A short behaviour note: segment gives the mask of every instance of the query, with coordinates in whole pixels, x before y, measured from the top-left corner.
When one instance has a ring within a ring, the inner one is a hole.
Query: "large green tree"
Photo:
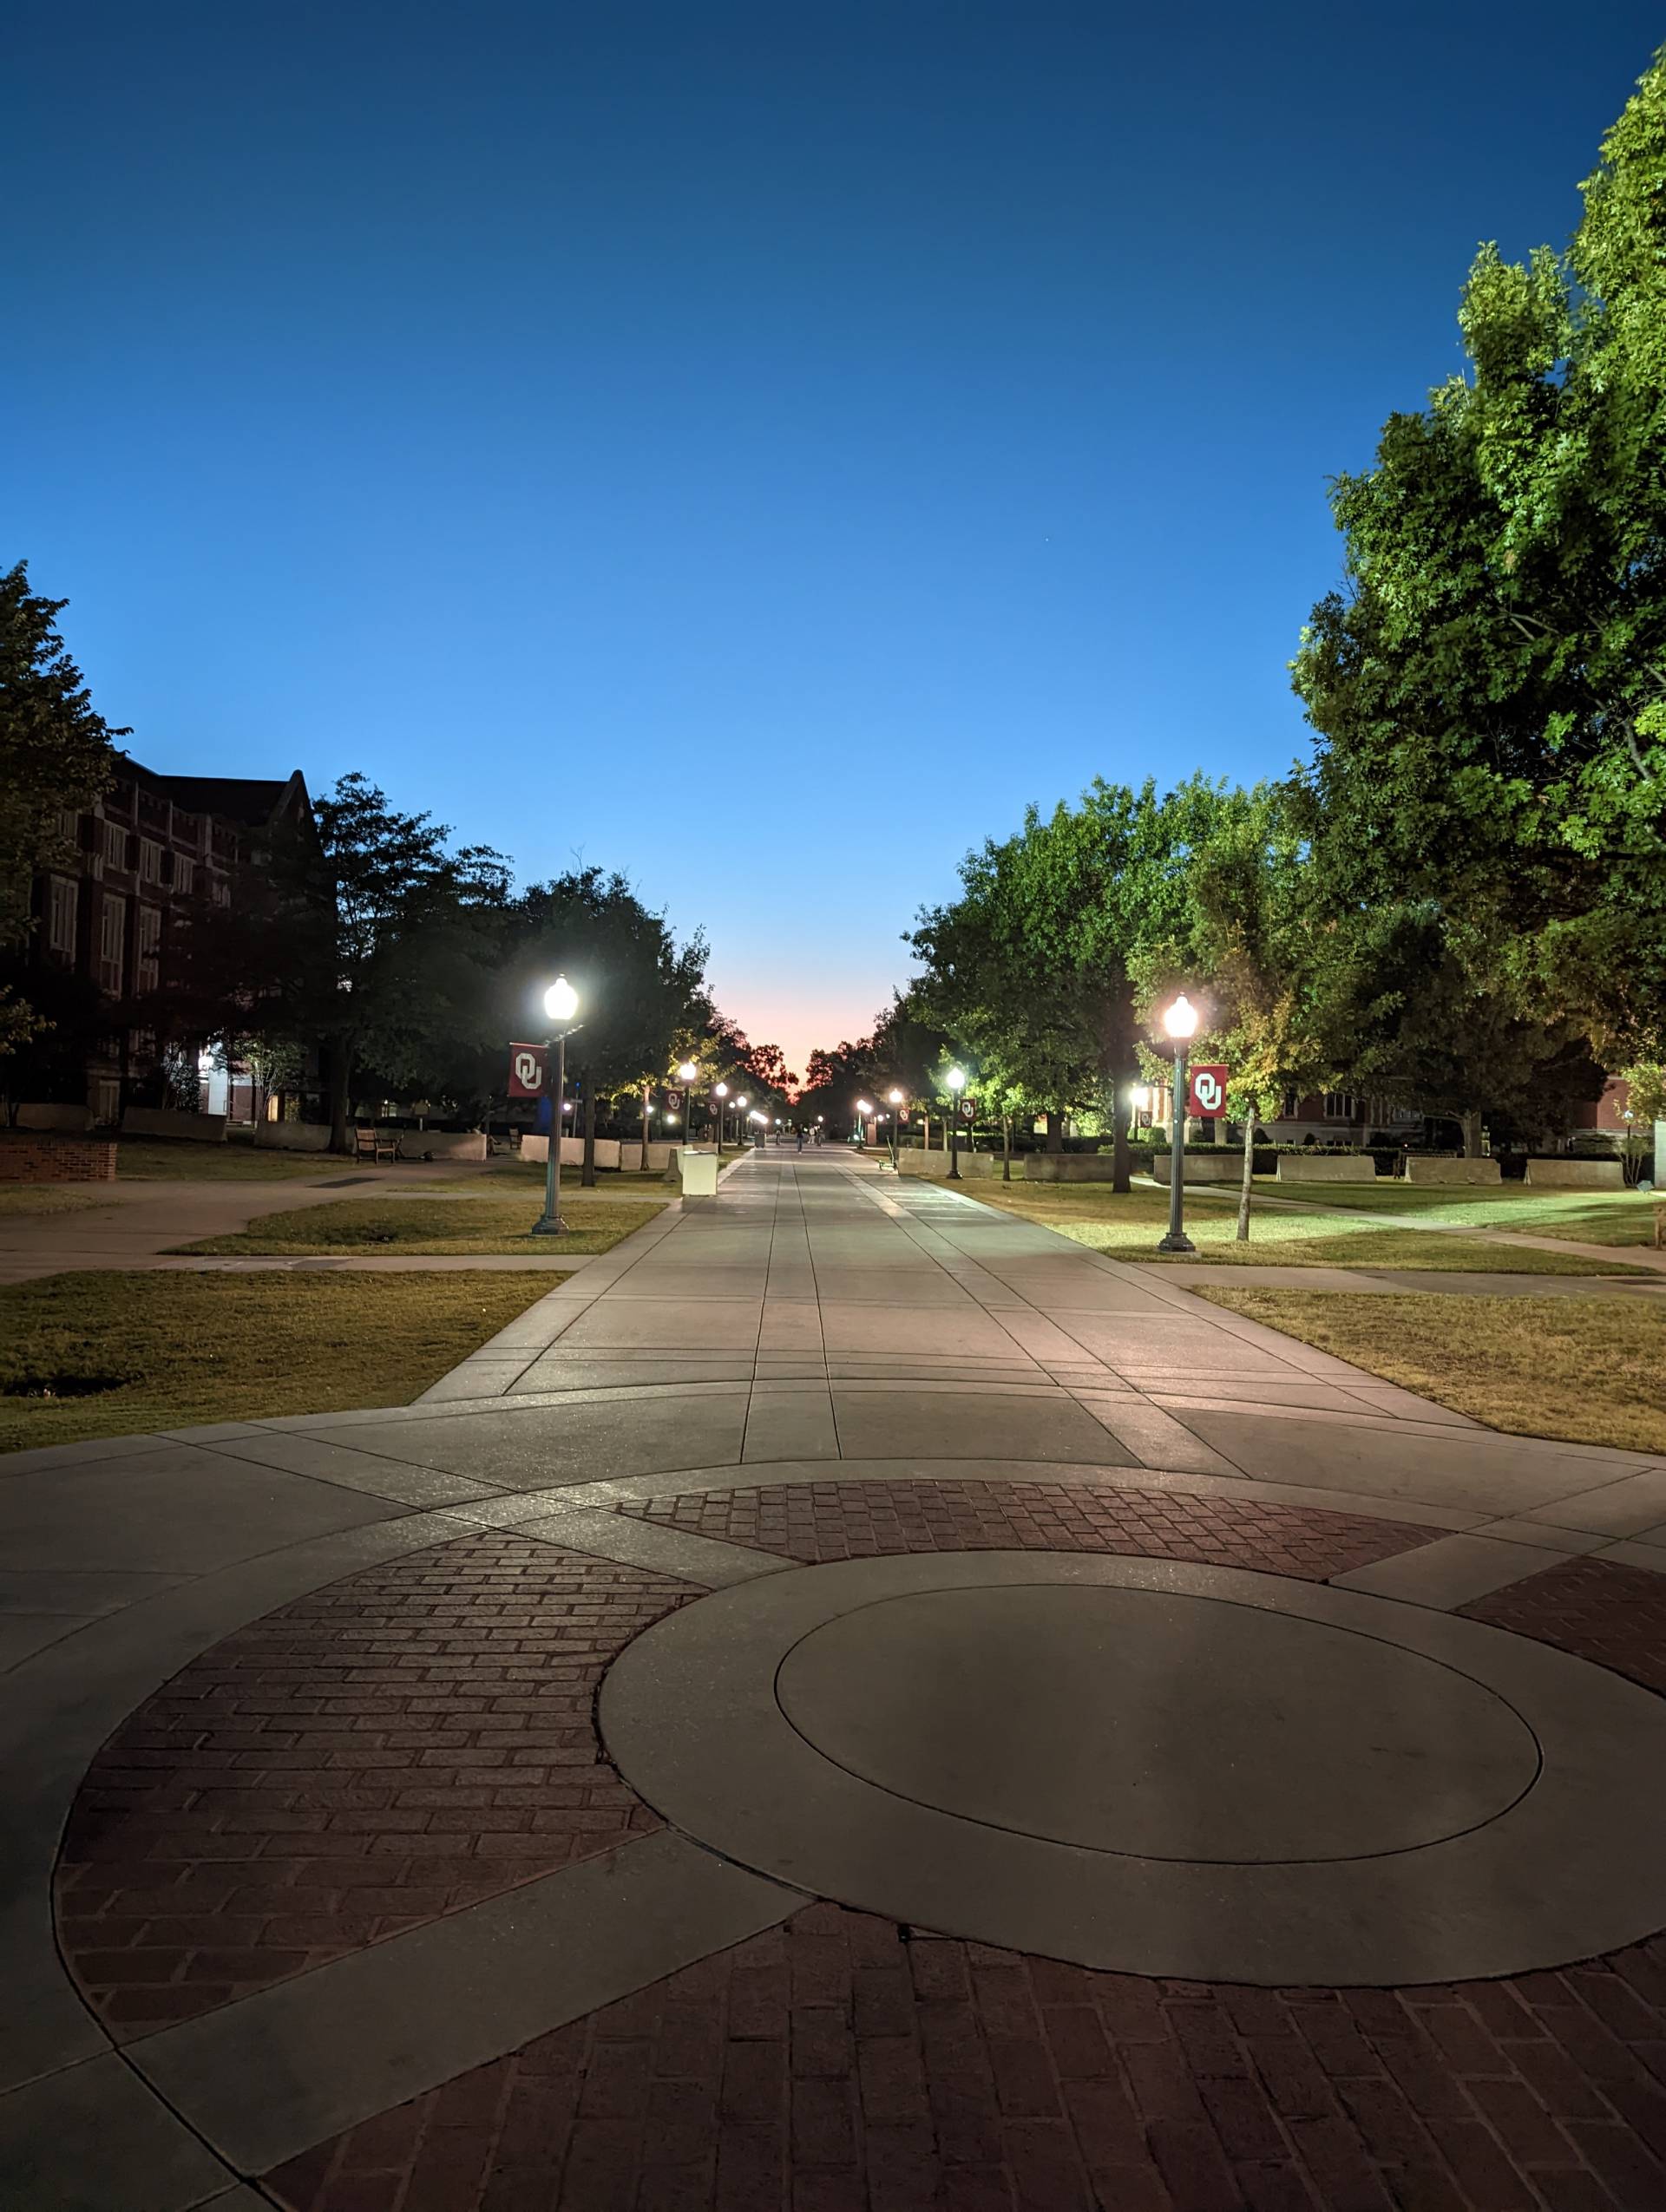
[[[1316,606],[1293,668],[1318,743],[1301,786],[1317,867],[1335,913],[1359,916],[1387,900],[1415,900],[1450,926],[1446,957],[1463,960],[1469,919],[1484,913],[1486,967],[1472,983],[1507,994],[1517,1016],[1586,1030],[1613,1060],[1658,1050],[1666,1030],[1666,56],[1657,58],[1604,142],[1569,253],[1542,249],[1518,265],[1485,247],[1472,269],[1458,317],[1468,362],[1420,411],[1390,418],[1371,469],[1338,480],[1333,506],[1346,541],[1346,588]]]
[[[0,955],[21,946],[31,930],[31,886],[37,872],[68,854],[59,817],[93,804],[109,782],[114,750],[112,740],[131,732],[110,728],[93,707],[80,671],[65,647],[56,620],[67,603],[31,593],[26,565],[20,562],[0,576]],[[0,1056],[19,1045],[49,1018],[29,1003],[14,980],[0,980]]]

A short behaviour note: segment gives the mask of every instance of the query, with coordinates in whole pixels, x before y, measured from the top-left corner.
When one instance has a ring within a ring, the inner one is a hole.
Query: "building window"
[[[194,878],[194,864],[192,859],[176,854],[174,857],[173,881],[175,891],[182,896],[188,896],[193,891]]]
[[[80,815],[73,810],[61,810],[58,815],[58,834],[72,848],[78,848]]]
[[[231,901],[230,882],[223,876],[213,876],[210,881],[210,894],[213,904],[217,906],[227,906]]]
[[[1288,1089],[1283,1091],[1281,1104],[1281,1117],[1288,1119],[1297,1118],[1300,1102],[1297,1092],[1293,1089]]]
[[[126,933],[126,902],[119,898],[105,898],[100,915],[99,980],[102,988],[118,994],[122,987]]]
[[[160,978],[159,957],[161,936],[161,915],[159,908],[141,906],[138,913],[136,989],[141,992],[154,991],[158,988]]]
[[[1354,1095],[1342,1091],[1327,1091],[1322,1096],[1322,1116],[1325,1119],[1348,1122],[1354,1118],[1355,1103]]]
[[[50,879],[48,918],[48,946],[53,953],[72,959],[75,955],[78,906],[78,883],[74,880],[54,876]]]
[[[104,825],[103,847],[105,863],[109,866],[123,868],[128,865],[128,833],[118,824],[107,821]]]
[[[140,845],[140,874],[142,881],[154,884],[160,882],[161,874],[161,847],[154,841],[141,838]]]

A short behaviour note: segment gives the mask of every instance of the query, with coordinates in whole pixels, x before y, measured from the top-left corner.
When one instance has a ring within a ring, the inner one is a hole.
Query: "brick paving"
[[[56,1898],[63,1952],[89,1999],[118,2038],[182,2019],[620,1843],[660,1824],[602,1758],[593,1725],[593,1694],[607,1664],[640,1629],[699,1592],[670,1578],[493,1532],[473,1535],[350,1577],[255,1622],[194,1661],[134,1714],[99,1753],[77,1797],[61,1857]]]
[[[1666,1692],[1666,1575],[1599,1559],[1578,1558],[1564,1561],[1461,1608],[1468,1617],[1526,1634],[1628,1675],[1657,1692]]]
[[[1656,1940],[1590,1967],[1493,1982],[1394,1991],[1278,1991],[1131,1979],[938,1938],[821,1903],[785,1924],[325,2143],[266,2178],[290,2212],[1659,2212],[1666,2199],[1666,1943]]]
[[[812,1563],[885,1554],[995,1548],[1028,1548],[1137,1555],[1256,1569],[1319,1580],[1420,1546],[1441,1532],[1407,1523],[1173,1489],[1099,1489],[1074,1483],[951,1482],[828,1482],[679,1494],[621,1506],[620,1511],[668,1527]]]

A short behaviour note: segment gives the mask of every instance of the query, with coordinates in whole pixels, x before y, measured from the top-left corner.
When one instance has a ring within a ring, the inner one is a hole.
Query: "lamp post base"
[[[555,1219],[541,1218],[534,1226],[530,1233],[535,1236],[551,1236],[559,1235],[566,1232],[568,1225],[559,1217]]]
[[[1156,1248],[1160,1252],[1191,1253],[1197,1250],[1194,1243],[1184,1232],[1177,1231],[1166,1234],[1160,1240]]]

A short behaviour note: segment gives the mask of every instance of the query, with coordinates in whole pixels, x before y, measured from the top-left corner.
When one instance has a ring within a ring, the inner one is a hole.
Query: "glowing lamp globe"
[[[577,1010],[579,997],[573,987],[562,975],[545,991],[543,1000],[544,1013],[553,1022],[569,1021]]]
[[[1183,992],[1164,1012],[1162,1018],[1166,1033],[1177,1042],[1189,1040],[1196,1034],[1199,1023],[1199,1013]]]

